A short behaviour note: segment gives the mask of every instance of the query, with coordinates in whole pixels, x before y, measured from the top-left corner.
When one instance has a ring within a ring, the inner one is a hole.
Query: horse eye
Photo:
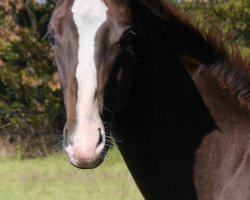
[[[52,46],[56,45],[56,42],[54,34],[52,31],[48,31],[45,36],[44,38],[47,38],[49,42]]]
[[[124,32],[124,33],[120,42],[121,45],[123,49],[124,49],[130,53],[134,54],[135,53],[134,50],[137,45],[138,41],[137,41],[139,37],[141,34],[140,30],[136,29],[133,27],[130,28]]]

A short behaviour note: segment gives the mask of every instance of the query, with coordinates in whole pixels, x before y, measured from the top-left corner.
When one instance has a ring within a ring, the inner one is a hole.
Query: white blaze
[[[80,138],[78,137],[85,138],[80,132],[87,132],[90,126],[102,126],[101,120],[98,112],[97,103],[94,98],[97,85],[97,76],[95,62],[94,58],[95,42],[95,37],[97,32],[100,27],[106,20],[106,14],[107,8],[102,0],[75,0],[72,7],[73,19],[76,25],[78,31],[79,39],[78,61],[78,65],[76,71],[76,76],[78,84],[78,88],[77,113],[77,126],[75,131],[76,133],[75,137]],[[89,124],[92,120],[95,125]]]

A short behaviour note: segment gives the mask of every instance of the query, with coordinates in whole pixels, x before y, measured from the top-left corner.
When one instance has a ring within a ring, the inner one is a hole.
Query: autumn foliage
[[[246,47],[250,47],[250,0],[209,0],[205,1],[197,0],[193,0],[190,4],[190,2],[183,3],[178,5],[191,14],[193,18],[197,25],[209,28],[213,27],[217,30],[219,26],[220,31],[223,31],[226,41],[230,42],[230,40],[237,43],[242,46]]]
[[[40,5],[32,1],[18,0],[2,0],[0,3],[0,89],[0,133],[7,132],[15,132],[32,134],[41,133],[49,133],[53,132],[61,126],[63,119],[63,108],[60,87],[52,53],[49,45],[43,38],[50,15],[55,3],[52,1],[45,5]]]

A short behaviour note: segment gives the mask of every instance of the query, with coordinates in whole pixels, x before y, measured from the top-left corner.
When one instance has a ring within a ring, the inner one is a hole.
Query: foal
[[[155,0],[148,1],[122,0],[60,0],[52,15],[47,34],[55,52],[60,80],[63,88],[67,119],[64,131],[64,146],[72,164],[80,168],[93,168],[98,166],[102,161],[108,149],[106,132],[112,131],[113,137],[123,141],[118,145],[127,165],[144,197],[148,199],[162,199],[193,200],[197,198],[202,199],[248,199],[249,173],[247,166],[248,153],[249,111],[241,107],[237,98],[221,87],[226,85],[228,80],[222,68],[221,62],[225,55],[206,39],[186,21],[177,15],[174,10],[165,1]],[[103,121],[113,124],[104,129]],[[242,82],[238,84],[245,87],[249,82]],[[196,152],[198,158],[195,164]]]

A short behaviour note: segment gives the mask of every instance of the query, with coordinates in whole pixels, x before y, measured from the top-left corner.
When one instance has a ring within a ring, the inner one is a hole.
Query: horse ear
[[[114,21],[115,21],[119,24],[124,25],[129,25],[132,21],[132,16],[131,11],[127,2],[127,0],[102,0],[106,5],[108,9],[109,14]]]

